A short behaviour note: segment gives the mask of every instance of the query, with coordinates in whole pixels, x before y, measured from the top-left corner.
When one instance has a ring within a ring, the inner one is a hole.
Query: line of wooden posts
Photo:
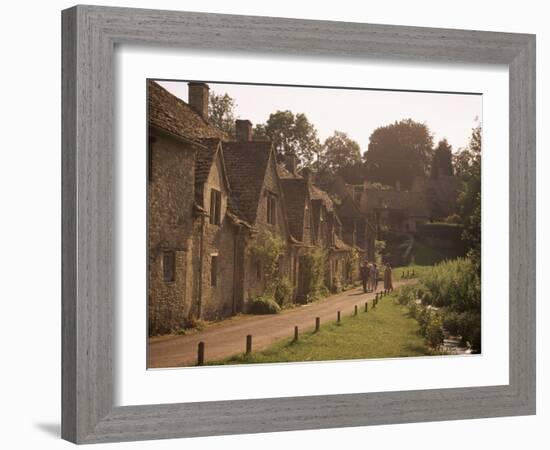
[[[204,365],[205,357],[205,343],[202,341],[198,343],[197,358],[197,365]],[[390,293],[390,290],[386,289],[376,294],[372,302],[372,309],[375,309],[378,303],[382,298]],[[245,354],[252,354],[252,335],[246,335],[245,348]],[[297,342],[299,339],[299,326],[294,326],[294,335],[293,342]],[[316,333],[320,331],[320,323],[321,325],[320,317],[315,317],[315,331]],[[337,323],[341,323],[341,311],[337,311]],[[354,305],[354,316],[358,316],[358,305]],[[368,300],[364,304],[364,313],[368,312]]]

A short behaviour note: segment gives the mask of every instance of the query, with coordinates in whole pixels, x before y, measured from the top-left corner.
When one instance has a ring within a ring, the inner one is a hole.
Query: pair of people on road
[[[362,281],[363,289],[364,293],[375,291],[377,289],[378,277],[378,269],[376,263],[372,263],[372,264],[365,260],[361,265],[360,269],[360,273]]]
[[[376,263],[370,263],[365,260],[361,265],[360,272],[362,283],[364,293],[372,292],[377,290],[378,284],[378,277],[379,273],[378,268]],[[386,263],[384,274],[384,289],[389,291],[393,291],[392,272],[391,265],[388,263]]]

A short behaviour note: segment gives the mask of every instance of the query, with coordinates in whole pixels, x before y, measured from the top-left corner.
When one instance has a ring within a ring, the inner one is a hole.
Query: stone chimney
[[[301,174],[308,184],[308,185],[312,185],[314,182],[314,175],[310,168],[306,167],[305,167],[301,170]]]
[[[297,157],[294,153],[284,154],[284,164],[287,170],[296,176],[297,172],[297,167],[299,161]]]
[[[252,141],[252,124],[249,120],[245,120],[237,119],[235,125],[236,137],[237,141],[248,142]]]
[[[198,82],[190,82],[188,84],[189,104],[204,120],[208,120],[209,96],[209,88],[207,84]]]

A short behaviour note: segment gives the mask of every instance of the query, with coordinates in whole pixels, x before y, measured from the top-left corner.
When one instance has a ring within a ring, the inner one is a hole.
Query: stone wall
[[[207,180],[203,188],[203,203],[208,210],[210,206],[211,189],[215,189],[221,192],[221,202],[220,225],[210,224],[208,219],[205,221],[202,266],[201,318],[208,320],[224,318],[232,314],[233,307],[234,269],[235,247],[234,249],[235,230],[226,215],[228,196],[228,191],[222,175],[222,165],[218,154]],[[212,284],[212,262],[213,256],[217,257],[216,284]]]
[[[195,149],[192,145],[154,129],[150,129],[151,142],[150,147],[147,202],[148,224],[147,246],[148,250],[148,291],[149,335],[169,332],[184,326],[192,299],[191,267],[193,219],[194,185],[194,159]],[[165,281],[163,263],[165,252],[175,252],[174,281]]]

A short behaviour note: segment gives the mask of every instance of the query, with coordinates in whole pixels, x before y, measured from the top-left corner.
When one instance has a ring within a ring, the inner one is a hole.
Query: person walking
[[[366,260],[362,262],[360,269],[360,274],[362,282],[363,292],[367,294],[368,287],[369,271],[368,267],[368,263]]]
[[[390,263],[386,263],[386,265],[384,273],[384,289],[389,291],[393,291],[392,275],[392,271]]]
[[[377,268],[376,263],[373,263],[371,266],[370,270],[371,286],[372,290],[375,291],[376,291],[377,287]]]

